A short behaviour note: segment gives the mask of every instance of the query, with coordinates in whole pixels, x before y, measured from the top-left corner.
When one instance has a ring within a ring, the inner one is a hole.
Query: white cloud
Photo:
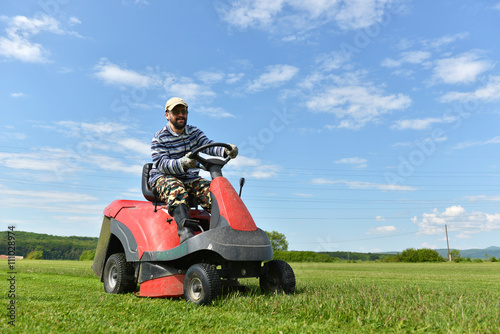
[[[355,165],[355,168],[359,168],[358,169],[367,167],[367,160],[365,159],[360,158],[356,157],[351,157],[353,158],[345,158],[335,161],[336,164],[346,164]]]
[[[481,212],[475,212],[467,213],[466,209],[459,205],[455,205],[447,208],[442,212],[435,208],[431,213],[423,213],[421,218],[414,217],[412,220],[419,228],[419,233],[428,235],[439,234],[444,235],[444,227],[446,224],[448,228],[448,232],[460,232],[459,238],[469,237],[473,234],[500,229],[500,214],[496,213],[492,214]]]
[[[277,175],[282,168],[278,165],[268,164],[263,163],[260,159],[250,158],[240,155],[238,155],[238,159],[230,160],[226,168],[225,175],[231,175],[235,174],[237,170],[237,175],[247,177],[259,179],[265,179],[270,178]]]
[[[98,199],[90,195],[81,193],[77,194],[71,192],[59,191],[30,191],[28,192],[20,190],[15,190],[7,188],[0,184],[1,194],[7,197],[15,196],[32,198],[32,202],[38,202],[39,204],[53,202],[87,202],[96,200]]]
[[[322,54],[317,57],[315,61],[317,65],[316,67],[324,73],[333,71],[341,68],[345,66],[350,67],[348,54],[347,55],[342,52],[336,51],[328,54]]]
[[[433,124],[450,123],[456,120],[452,117],[444,117],[442,118],[435,118],[413,119],[399,120],[394,122],[394,123],[391,127],[392,129],[401,130],[405,130],[409,129],[416,130],[425,130],[430,128]]]
[[[19,98],[27,96],[24,93],[20,92],[15,92],[17,93],[12,93],[11,94],[10,93],[11,97],[15,98]]]
[[[473,196],[469,196],[465,198],[471,202],[482,201],[492,201],[499,202],[500,200],[500,196],[492,196],[480,195],[477,195]]]
[[[441,102],[453,102],[457,101],[462,102],[466,102],[475,100],[479,100],[485,102],[489,102],[494,101],[500,99],[500,76],[491,76],[485,84],[475,90],[471,92],[450,92],[443,95],[440,99]]]
[[[95,73],[94,74],[96,77],[104,81],[106,84],[122,86],[139,87],[144,87],[157,86],[161,84],[161,82],[156,76],[152,75],[147,75],[141,74],[132,70],[122,68],[117,65],[112,63],[105,58],[102,58],[98,64],[94,66]]]
[[[135,138],[124,138],[119,141],[119,145],[123,146],[126,150],[139,153],[141,156],[148,155],[150,154],[151,150],[151,144]]]
[[[425,242],[423,243],[422,244],[422,248],[431,249],[436,249],[437,247],[436,245],[432,245],[426,242]]]
[[[40,33],[44,31],[60,34],[64,33],[64,31],[60,26],[59,22],[54,18],[47,15],[41,15],[36,18],[28,18],[24,16],[17,16],[10,18],[3,16],[1,17],[2,21],[6,21],[9,27],[5,30],[10,34],[15,35],[20,35],[24,37],[29,37]]]
[[[492,62],[483,58],[481,51],[470,51],[454,57],[437,60],[434,69],[434,76],[436,80],[449,84],[471,83],[476,81],[478,76],[493,67]]]
[[[74,69],[69,67],[61,67],[58,69],[58,73],[65,74],[73,73],[74,71]]]
[[[211,89],[209,85],[197,83],[190,78],[186,77],[177,78],[174,76],[169,76],[164,82],[164,87],[166,91],[169,96],[178,96],[183,98],[188,104],[190,106],[194,104],[198,101],[206,99],[211,99],[216,97],[216,93]]]
[[[233,84],[240,81],[244,76],[244,73],[228,73],[226,77],[226,83],[231,84]]]
[[[100,135],[113,133],[114,132],[119,132],[124,131],[131,128],[127,125],[116,123],[108,122],[88,123],[84,122],[80,123],[68,121],[66,124],[71,126],[74,130],[75,127],[80,127],[83,131],[95,133]],[[62,122],[58,122],[58,124],[62,124]]]
[[[196,73],[196,75],[200,81],[207,84],[211,84],[219,82],[223,80],[225,76],[226,75],[222,72],[218,71],[214,72],[206,71],[201,71]]]
[[[135,175],[141,175],[143,165],[136,162],[138,161],[130,161],[124,158],[115,158],[110,156],[104,155],[89,155],[84,158],[86,158],[86,162],[98,167],[99,169],[107,171],[127,173]],[[150,151],[150,146],[147,152],[148,154]],[[145,153],[144,151],[139,153]]]
[[[301,35],[308,31],[329,23],[334,22],[342,29],[348,30],[366,28],[384,20],[384,13],[394,1],[390,0],[263,0],[238,0],[223,5],[219,3],[216,7],[222,20],[233,26],[241,29],[256,28],[272,32],[278,31],[288,36],[282,41],[292,41],[303,38],[294,35],[294,31]]]
[[[5,30],[5,36],[0,36],[0,55],[9,58],[19,60],[24,62],[41,63],[48,61],[48,56],[50,52],[40,44],[32,41],[33,37],[42,33],[47,32],[57,34],[71,34],[79,37],[79,35],[73,32],[65,31],[56,19],[47,15],[40,15],[35,18],[28,18],[24,16],[6,17],[8,16],[0,16],[0,20],[7,23],[7,27]]]
[[[88,215],[89,213],[102,212],[103,204],[98,202],[97,198],[88,194],[65,191],[29,191],[12,189],[0,184],[0,201],[7,207],[14,208],[36,210],[38,218],[43,212],[62,214],[66,214]],[[32,222],[20,221],[18,225],[29,225]],[[65,223],[70,218],[66,215]],[[51,216],[51,219],[56,218]]]
[[[303,198],[312,198],[313,196],[313,194],[309,193],[294,193],[295,196]]]
[[[172,74],[168,74],[164,80],[163,87],[168,96],[178,96],[183,98],[188,104],[191,110],[202,113],[210,117],[219,118],[234,117],[234,114],[217,107],[209,107],[210,103],[218,96],[213,86],[223,83],[231,85],[240,81],[244,77],[244,73],[226,73],[216,70],[214,71],[199,71],[194,74],[194,78],[186,76],[178,77]],[[231,90],[230,92],[226,91],[225,92],[232,95],[237,90]]]
[[[19,141],[25,140],[29,137],[24,133],[18,132],[10,132],[11,128],[6,126],[5,128],[9,130],[0,132],[0,142],[4,142]],[[13,131],[16,128],[12,128]]]
[[[370,122],[377,121],[381,115],[391,112],[391,111],[404,109],[410,106],[411,100],[408,96],[401,94],[384,95],[373,87],[358,85],[330,87],[310,98],[307,106],[311,111],[333,113],[341,122],[335,127],[342,128],[358,129],[363,127]]]
[[[103,151],[124,152],[128,155],[132,155],[136,153],[137,157],[145,157],[150,155],[150,140],[146,141],[132,137],[134,133],[134,129],[128,125],[118,123],[106,122],[88,123],[84,122],[64,121],[59,121],[54,123],[56,126],[55,130],[65,134],[70,137],[79,138],[79,153],[86,154],[90,156]],[[133,166],[132,169],[121,167],[119,169],[125,171],[134,171],[137,166]],[[98,161],[100,154],[96,160],[88,160],[101,165]]]
[[[454,148],[455,149],[459,149],[470,148],[470,147],[486,145],[493,144],[500,144],[500,136],[497,136],[490,139],[482,141],[468,141],[457,144]]]
[[[352,157],[354,158],[345,158],[335,161],[335,163],[340,164],[364,164],[368,161],[365,159],[360,158],[356,157]]]
[[[93,169],[97,168],[101,170],[129,173],[140,175],[143,166],[136,163],[124,157],[120,158],[116,158],[103,154],[97,154],[98,146],[89,142],[85,143],[69,149],[62,149],[40,148],[37,152],[21,153],[6,153],[0,152],[0,165],[9,168],[17,170],[38,172],[33,174],[32,177],[37,180],[56,180],[60,181],[69,175],[79,171],[83,171],[89,168]],[[131,143],[119,144],[122,151]],[[147,151],[141,151],[143,156],[149,155],[150,149],[148,146]],[[109,148],[114,147],[108,144],[100,146]]]
[[[17,170],[52,172],[57,173],[60,171],[69,169],[67,162],[68,152],[64,150],[53,150],[41,149],[36,152],[20,153],[8,153],[0,152],[0,165]]]
[[[249,172],[248,172],[243,175],[247,175],[250,177],[258,179],[267,179],[275,176],[279,173],[282,168],[280,166],[274,165],[260,165],[262,166],[258,166]]]
[[[225,110],[223,108],[210,106],[210,104],[218,95],[211,86],[221,83],[234,84],[240,81],[244,75],[243,73],[225,73],[221,71],[199,71],[194,74],[194,78],[185,76],[177,77],[173,74],[169,74],[164,81],[163,87],[168,96],[178,96],[183,98],[188,103],[190,110],[201,113],[212,118],[230,118],[235,116],[232,113]]]
[[[260,159],[252,158],[247,157],[240,154],[237,159],[233,160],[230,160],[229,166],[239,169],[238,168],[253,167],[257,166],[262,163]]]
[[[77,18],[75,17],[70,17],[69,22],[70,25],[75,25],[83,23]]]
[[[374,228],[368,230],[367,234],[385,234],[392,233],[397,231],[397,228],[394,226],[383,226]]]
[[[451,35],[447,35],[433,39],[429,40],[424,40],[422,44],[426,47],[430,47],[435,49],[439,49],[440,47],[448,45],[457,41],[462,40],[468,38],[471,34],[465,32],[459,33]]]
[[[448,217],[454,217],[462,215],[465,213],[465,209],[463,207],[459,206],[453,206],[446,208],[444,212],[442,212],[442,215]]]
[[[368,27],[378,22],[382,21],[384,12],[387,8],[387,5],[391,3],[391,0],[347,0],[342,3],[339,12],[335,15],[335,19],[340,27],[347,30],[354,29],[360,29]]]
[[[43,49],[41,45],[36,43],[32,43],[27,40],[17,37],[12,37],[8,39],[4,37],[0,37],[0,55],[10,58],[14,58],[26,62],[45,62],[48,52]]]
[[[234,118],[235,116],[229,112],[225,111],[223,108],[215,107],[206,107],[200,106],[196,108],[196,112],[206,115],[212,118]]]
[[[233,1],[229,8],[221,6],[217,8],[223,20],[234,26],[244,29],[250,27],[260,27],[264,28],[271,25],[276,15],[282,10],[285,0],[259,0],[255,1],[247,0],[241,1]]]
[[[114,133],[122,133],[127,130],[132,129],[128,125],[110,122],[101,122],[93,123],[69,121],[57,121],[50,125],[37,125],[39,127],[60,132],[72,137],[76,137],[81,139],[81,141],[86,140],[98,141],[103,140],[107,136]]]
[[[310,181],[314,184],[323,185],[342,184],[347,186],[351,189],[375,189],[383,191],[414,191],[418,189],[410,186],[390,184],[382,184],[359,181],[335,180],[336,181],[329,180],[322,178],[315,178]]]
[[[387,58],[382,62],[382,66],[387,67],[399,67],[407,63],[412,64],[421,64],[427,61],[431,57],[431,53],[426,51],[411,51],[409,52],[403,52],[398,60],[394,60],[396,59]]]
[[[0,152],[0,165],[10,168],[48,172],[44,174],[37,173],[35,177],[50,179],[48,178],[64,179],[68,175],[81,170],[94,169],[136,174],[137,175],[141,173],[143,161],[150,158],[150,137],[146,140],[138,137],[138,131],[128,125],[106,122],[91,123],[68,121],[60,121],[45,125],[37,125],[38,128],[53,132],[59,132],[68,138],[66,149],[41,148],[34,152],[10,154]]]
[[[254,80],[248,87],[247,90],[250,92],[256,92],[264,90],[269,88],[278,86],[292,79],[297,73],[299,69],[293,66],[289,65],[275,65],[271,66],[268,66],[265,73],[261,74],[258,79]]]

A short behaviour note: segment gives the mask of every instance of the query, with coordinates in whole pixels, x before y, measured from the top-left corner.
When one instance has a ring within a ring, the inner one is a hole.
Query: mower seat
[[[149,184],[149,174],[152,168],[153,164],[151,163],[147,163],[143,166],[142,177],[142,192],[145,199],[157,205],[166,205],[166,202],[161,201],[156,190],[152,189]],[[198,205],[196,197],[189,195],[188,200],[188,204],[190,208],[197,208]]]

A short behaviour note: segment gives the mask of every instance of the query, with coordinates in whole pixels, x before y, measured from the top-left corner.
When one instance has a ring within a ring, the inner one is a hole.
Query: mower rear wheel
[[[204,263],[195,264],[190,267],[186,273],[184,281],[184,294],[186,301],[201,305],[207,305],[214,299],[221,294],[221,282],[220,277],[214,266]]]
[[[265,263],[262,269],[262,274],[259,281],[262,292],[280,293],[285,292],[283,293],[289,294],[294,293],[296,284],[295,276],[293,270],[287,262],[280,260],[273,260]]]
[[[116,294],[133,292],[136,288],[135,271],[133,265],[126,261],[125,253],[115,253],[109,257],[104,268],[103,277],[104,288],[107,293],[112,293]]]

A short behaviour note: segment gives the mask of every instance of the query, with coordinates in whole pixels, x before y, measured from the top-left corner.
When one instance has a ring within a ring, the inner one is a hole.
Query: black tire
[[[107,293],[115,293],[113,294],[127,293],[135,291],[137,284],[135,278],[135,272],[133,264],[126,261],[125,253],[115,253],[109,257],[104,268],[103,277],[104,288]]]
[[[205,263],[197,264],[191,266],[186,273],[184,281],[184,296],[187,301],[193,303],[200,305],[206,305],[211,303],[211,301],[221,294],[221,280],[219,275],[214,267]]]
[[[266,293],[270,292],[273,293],[282,293],[291,294],[295,292],[295,288],[296,284],[295,276],[293,270],[287,262],[280,260],[273,260],[264,264],[262,270],[262,274],[259,281],[260,283],[261,290]]]

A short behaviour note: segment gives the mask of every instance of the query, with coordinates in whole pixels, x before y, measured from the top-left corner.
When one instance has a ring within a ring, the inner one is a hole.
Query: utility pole
[[[445,224],[446,237],[447,243],[448,255],[448,259],[450,263],[452,261],[451,256],[449,245],[449,242],[447,229],[447,225]]]

